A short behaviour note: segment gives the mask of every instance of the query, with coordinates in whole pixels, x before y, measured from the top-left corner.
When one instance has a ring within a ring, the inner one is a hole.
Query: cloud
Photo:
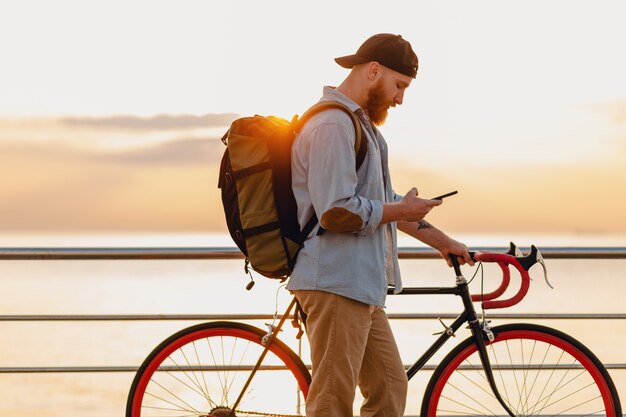
[[[63,117],[58,121],[62,124],[71,127],[87,127],[107,129],[118,129],[142,131],[167,130],[175,130],[207,128],[228,126],[234,120],[240,116],[233,113],[211,113],[203,115],[176,115],[162,114],[149,117],[142,117],[130,115],[124,115],[101,117]]]
[[[212,138],[202,139],[191,138],[187,139],[179,139],[146,147],[130,149],[121,151],[92,153],[91,158],[101,161],[140,165],[161,164],[165,164],[184,165],[188,164],[199,165],[209,163],[219,162],[226,148],[218,138]]]
[[[40,159],[62,161],[73,163],[78,161],[108,165],[135,165],[139,166],[154,165],[201,165],[209,163],[219,163],[226,148],[218,137],[210,137],[205,139],[191,138],[181,138],[144,146],[114,150],[100,150],[89,148],[81,148],[68,145],[60,145],[53,143],[43,143],[37,144],[26,142],[0,142],[0,154],[7,157],[14,156],[21,156],[27,160],[29,159],[35,160]]]
[[[224,223],[217,181],[219,166],[217,154],[210,152],[223,144],[217,140],[183,140],[146,148],[141,152],[137,150],[106,153],[47,144],[41,145],[13,143],[9,144],[0,143],[0,197],[4,203],[0,207],[0,230],[29,231],[62,230],[67,231],[112,230],[143,231],[173,230],[206,231],[224,229]]]

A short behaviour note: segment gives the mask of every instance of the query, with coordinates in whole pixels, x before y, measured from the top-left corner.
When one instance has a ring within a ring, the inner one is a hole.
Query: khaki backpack
[[[355,128],[356,170],[361,166],[367,151],[367,141],[362,139],[361,125],[356,115],[344,105],[335,101],[322,101],[313,106],[299,119],[297,115],[290,121],[272,116],[243,117],[234,121],[222,139],[227,148],[222,158],[218,186],[221,190],[223,204],[227,225],[232,238],[246,258],[244,270],[249,273],[248,265],[265,277],[283,280],[289,277],[294,267],[297,255],[307,237],[318,223],[317,215],[313,215],[304,228],[300,228],[297,217],[297,205],[292,191],[291,176],[291,148],[296,135],[307,120],[319,112],[330,109],[339,109],[349,114]],[[248,289],[255,283],[252,279]]]

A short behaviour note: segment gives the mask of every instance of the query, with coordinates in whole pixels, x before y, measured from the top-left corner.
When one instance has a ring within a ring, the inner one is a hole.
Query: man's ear
[[[381,65],[377,62],[373,61],[368,64],[367,71],[367,75],[369,80],[372,81],[377,81],[380,77],[382,73],[383,69]]]

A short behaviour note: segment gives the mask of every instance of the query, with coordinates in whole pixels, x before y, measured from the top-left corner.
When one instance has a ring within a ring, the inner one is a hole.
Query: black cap
[[[335,58],[335,61],[341,66],[345,68],[351,68],[355,65],[375,61],[393,70],[408,76],[415,78],[418,70],[418,59],[409,42],[402,38],[401,35],[396,35],[383,33],[374,35],[366,40],[357,50],[356,54]]]

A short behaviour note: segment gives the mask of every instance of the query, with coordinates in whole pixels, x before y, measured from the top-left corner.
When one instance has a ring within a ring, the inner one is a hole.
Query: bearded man
[[[340,109],[325,110],[311,117],[302,128],[292,147],[292,186],[298,205],[298,218],[302,228],[315,212],[320,223],[310,234],[298,256],[288,287],[295,295],[306,317],[306,329],[311,348],[312,380],[306,404],[307,417],[351,417],[357,385],[364,397],[360,416],[401,417],[404,412],[407,390],[407,378],[384,308],[388,288],[392,286],[395,293],[401,292],[402,286],[397,256],[396,231],[400,230],[435,248],[447,261],[450,255],[458,256],[461,263],[472,263],[466,246],[452,239],[423,219],[432,208],[441,204],[441,200],[421,199],[414,187],[402,197],[393,191],[389,174],[387,143],[376,126],[384,124],[389,108],[403,103],[404,94],[417,74],[418,59],[410,44],[399,35],[377,34],[366,40],[355,54],[334,59],[338,64],[352,71],[338,87],[324,87],[322,100],[333,100],[343,104],[356,114],[362,126],[362,140],[367,140],[367,154],[359,169],[355,171],[355,130],[351,117]]]

